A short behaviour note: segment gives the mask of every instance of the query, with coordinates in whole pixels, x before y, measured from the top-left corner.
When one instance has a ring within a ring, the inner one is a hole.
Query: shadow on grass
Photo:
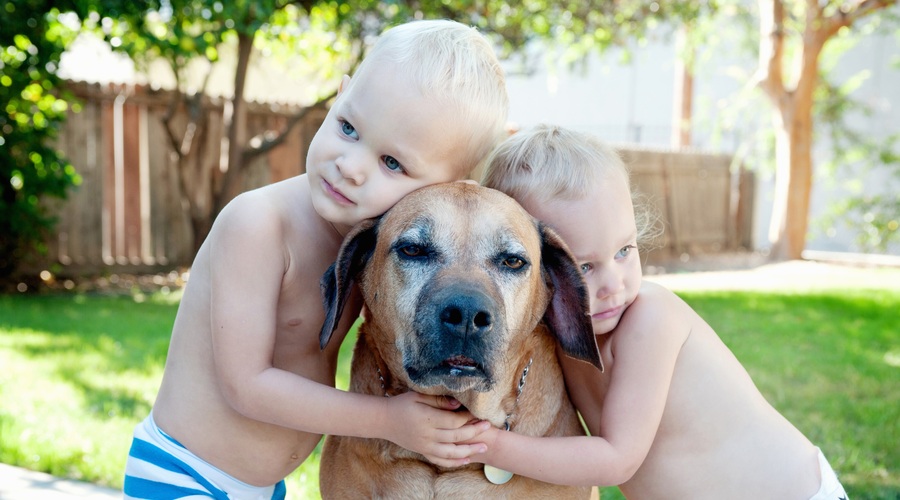
[[[164,364],[173,322],[177,311],[177,304],[150,302],[136,303],[129,297],[68,295],[28,296],[0,296],[0,337],[8,336],[4,343],[15,345],[16,350],[34,358],[54,356],[64,359],[71,353],[77,352],[81,358],[89,354],[102,365],[89,368],[113,373],[134,372],[149,373]]]
[[[83,410],[100,418],[145,416],[150,412],[153,395],[140,392],[157,386],[168,348],[171,326],[177,310],[177,304],[149,302],[137,303],[129,296],[108,296],[60,295],[0,296],[0,348],[7,347],[44,373],[44,378],[69,387],[77,393]]]

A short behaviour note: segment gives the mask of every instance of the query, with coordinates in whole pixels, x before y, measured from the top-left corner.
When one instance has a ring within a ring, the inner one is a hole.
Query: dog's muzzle
[[[497,302],[479,287],[471,283],[457,283],[424,291],[416,311],[415,323],[416,327],[413,355],[408,357],[405,366],[411,381],[422,386],[431,387],[441,385],[452,391],[468,390],[487,391],[492,387],[492,368],[497,348],[497,341],[503,329],[502,315]]]

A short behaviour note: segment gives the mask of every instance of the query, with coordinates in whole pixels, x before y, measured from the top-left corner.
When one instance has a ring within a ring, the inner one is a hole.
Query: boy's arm
[[[665,406],[677,357],[689,331],[673,302],[656,294],[639,297],[622,318],[616,330],[613,347],[614,362],[608,391],[602,404],[599,425],[588,425],[593,429],[599,429],[599,435],[570,437],[530,437],[493,428],[477,437],[487,445],[487,452],[472,459],[518,474],[552,483],[581,486],[609,486],[622,484],[633,476],[645,459],[656,435]]]
[[[451,402],[441,397],[423,395],[413,392],[389,398],[347,392],[271,367],[259,375],[257,387],[263,392],[250,399],[261,405],[253,409],[247,407],[242,413],[252,418],[313,433],[386,439],[423,455],[432,463],[449,467],[463,465],[471,462],[468,457],[483,450],[485,445],[479,443],[466,443],[491,426],[488,422],[468,423],[472,416],[466,412],[457,413],[441,410],[458,407],[459,402]]]
[[[258,200],[235,200],[221,214],[220,227],[210,235],[210,280],[212,340],[214,360],[222,393],[232,408],[248,418],[316,434],[328,434],[388,439],[404,447],[420,453],[436,464],[450,466],[468,463],[466,458],[484,445],[454,443],[473,439],[487,424],[466,425],[471,416],[467,412],[453,413],[439,408],[452,409],[455,405],[440,398],[411,394],[400,397],[388,398],[349,393],[273,366],[278,299],[288,261],[284,248],[279,216],[271,205]]]

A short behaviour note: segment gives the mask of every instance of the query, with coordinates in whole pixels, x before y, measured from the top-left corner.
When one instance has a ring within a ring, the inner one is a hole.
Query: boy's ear
[[[604,371],[590,316],[588,289],[573,257],[558,234],[545,224],[538,223],[542,244],[541,264],[546,278],[551,288],[552,297],[544,316],[544,321],[556,337],[561,348],[568,356],[587,362]]]
[[[345,90],[348,88],[351,78],[350,76],[345,74],[342,78],[338,89],[337,96],[340,96],[343,92]]]
[[[368,219],[356,225],[345,238],[336,260],[323,275],[320,281],[320,288],[322,293],[325,316],[324,322],[320,333],[320,348],[324,350],[328,343],[341,318],[345,304],[358,275],[364,268],[374,250],[377,236],[378,219]]]

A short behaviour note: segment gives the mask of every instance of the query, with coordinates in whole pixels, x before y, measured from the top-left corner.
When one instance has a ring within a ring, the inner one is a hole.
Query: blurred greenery
[[[54,226],[55,220],[46,202],[47,197],[65,198],[68,189],[80,182],[80,178],[73,167],[53,145],[60,123],[65,120],[72,98],[62,87],[56,73],[63,50],[74,34],[52,20],[55,2],[40,0],[6,0],[0,8],[0,103],[3,107],[0,111],[0,281],[9,276],[32,254],[46,252],[45,240],[48,233]]]
[[[121,488],[122,474],[133,427],[149,413],[161,377],[179,293],[147,295],[111,296],[81,294],[32,294],[0,295],[0,443],[0,462]],[[703,291],[678,293],[704,316],[743,363],[769,401],[824,451],[853,499],[896,499],[900,492],[900,393],[895,389],[900,358],[895,311],[900,310],[900,289],[838,287],[817,291]],[[318,498],[318,449],[288,480],[289,499]],[[338,386],[347,388],[350,353],[354,340],[351,335],[342,347],[338,376]],[[603,498],[618,498],[615,488],[603,489]]]

